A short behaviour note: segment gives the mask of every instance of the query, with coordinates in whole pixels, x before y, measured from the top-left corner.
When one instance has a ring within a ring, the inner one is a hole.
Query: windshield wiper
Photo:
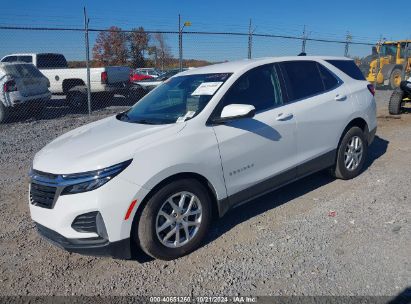
[[[156,125],[156,123],[155,122],[143,119],[139,119],[141,120],[137,120],[133,121],[133,123],[144,124],[152,125]]]
[[[126,112],[125,112],[118,114],[117,118],[122,121],[129,121],[130,119],[130,118]]]

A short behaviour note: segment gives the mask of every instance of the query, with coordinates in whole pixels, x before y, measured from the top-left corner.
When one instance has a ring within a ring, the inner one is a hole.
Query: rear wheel
[[[358,127],[353,127],[346,132],[341,141],[337,153],[337,157],[335,166],[332,170],[332,175],[337,178],[342,179],[351,179],[359,175],[365,163],[367,155],[368,149],[368,144],[364,132]]]
[[[401,81],[402,75],[402,71],[399,69],[394,69],[391,74],[390,77],[390,85],[391,89],[395,90],[395,89],[399,88]]]
[[[43,113],[45,109],[45,105],[43,104],[38,104],[30,106],[31,115],[36,118],[39,119],[43,117]]]
[[[404,93],[401,89],[397,88],[398,89],[395,89],[390,98],[389,105],[389,113],[393,115],[399,115],[401,112],[401,107],[402,107],[404,103],[403,99],[404,97]]]
[[[9,111],[7,107],[0,101],[0,123],[6,122],[9,116]]]
[[[82,90],[71,89],[67,94],[66,98],[67,98],[68,103],[74,108],[79,109],[85,109],[87,105],[87,93]]]
[[[165,260],[169,260],[181,257],[193,251],[199,247],[208,230],[211,219],[211,201],[207,191],[201,183],[193,179],[182,179],[170,183],[162,188],[150,198],[138,219],[137,232],[134,237],[144,252],[155,258]]]

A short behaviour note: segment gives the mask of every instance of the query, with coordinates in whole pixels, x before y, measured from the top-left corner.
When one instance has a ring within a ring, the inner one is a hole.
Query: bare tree
[[[156,58],[160,63],[161,69],[164,70],[164,66],[168,64],[172,58],[172,56],[170,48],[167,43],[166,40],[165,36],[161,33],[157,33],[153,35],[153,37],[155,41],[155,53]]]

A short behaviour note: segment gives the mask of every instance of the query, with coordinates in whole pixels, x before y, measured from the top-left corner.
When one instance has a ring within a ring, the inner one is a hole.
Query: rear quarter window
[[[326,60],[326,61],[334,66],[352,78],[358,80],[365,80],[365,78],[361,71],[355,63],[354,61],[350,60]]]
[[[17,56],[8,56],[4,58],[3,57],[2,62],[13,62],[17,61]]]
[[[42,73],[34,66],[31,64],[14,64],[12,65],[8,65],[4,67],[6,73],[11,76],[18,78],[35,78],[44,77]]]

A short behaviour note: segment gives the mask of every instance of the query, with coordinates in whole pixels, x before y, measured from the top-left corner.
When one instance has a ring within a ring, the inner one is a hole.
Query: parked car
[[[163,73],[154,68],[139,68],[135,70],[136,73],[151,76],[152,78],[156,78],[158,77]]]
[[[39,113],[50,98],[51,94],[48,88],[49,86],[49,81],[34,65],[26,63],[0,63],[0,123],[6,121],[12,111],[18,108],[24,108],[26,112],[32,111],[34,115]]]
[[[130,82],[139,81],[149,79],[153,79],[153,77],[149,75],[140,73],[136,70],[133,70],[130,74]]]
[[[81,106],[85,104],[87,97],[86,91],[87,75],[87,68],[69,68],[64,55],[51,53],[31,53],[27,54],[13,54],[2,57],[1,62],[14,62],[18,61],[32,63],[50,80],[50,91],[54,94],[66,94],[69,102],[75,106]],[[121,66],[109,66],[111,67],[90,68],[90,89],[92,93],[104,93],[109,97],[113,97],[115,93],[124,94],[128,94],[130,68]]]
[[[201,243],[210,228],[212,215],[221,217],[229,210],[277,188],[318,171],[327,169],[337,178],[350,179],[359,175],[366,161],[368,146],[373,140],[377,127],[374,91],[351,59],[335,57],[280,57],[230,62],[189,70],[175,76],[143,98],[127,111],[73,130],[57,138],[36,154],[31,172],[30,203],[31,216],[41,234],[56,244],[72,252],[109,255],[119,258],[130,257],[130,247],[135,244],[152,257],[167,260],[178,258],[195,250]]]
[[[164,73],[156,78],[154,78],[144,79],[139,81],[135,81],[135,83],[139,84],[141,86],[149,91],[150,91],[161,84],[168,79],[173,76],[180,72],[178,71],[180,70],[171,70],[169,71]]]

